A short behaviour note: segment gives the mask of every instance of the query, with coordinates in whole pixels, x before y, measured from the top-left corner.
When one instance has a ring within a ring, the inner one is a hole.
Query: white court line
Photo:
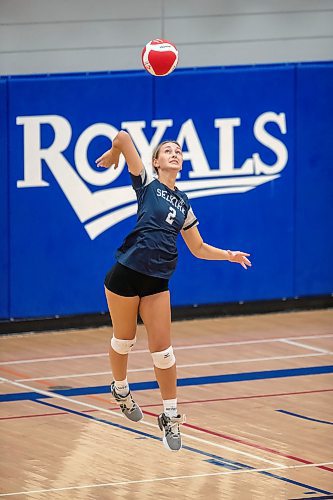
[[[302,343],[293,341],[294,340],[286,339],[282,339],[281,342],[285,343],[299,347],[306,349],[320,352],[330,354],[330,352],[324,349],[319,348],[307,345],[307,344]]]
[[[123,418],[127,418],[123,416],[123,415],[111,410],[106,409],[101,407],[73,399],[69,397],[64,396],[51,392],[38,389],[0,376],[0,382],[6,382],[15,386],[20,387],[39,394],[53,398],[58,399],[82,406],[97,410],[110,415]],[[246,456],[256,460],[261,461],[278,466],[284,465],[280,463],[272,461],[247,452],[242,451],[223,445],[210,441],[191,435],[182,432],[182,436],[183,436],[207,445],[230,451],[234,453]],[[144,425],[158,429],[158,426],[142,420],[140,423]]]
[[[214,477],[237,474],[246,474],[284,470],[285,470],[332,465],[333,462],[323,462],[325,463],[307,464],[287,466],[282,465],[278,467],[274,467],[258,469],[242,469],[219,472],[177,476],[162,477],[150,479],[122,481],[118,481],[106,483],[82,485],[78,486],[72,486],[59,488],[55,488],[35,490],[28,490],[10,493],[0,493],[0,497],[9,496],[34,494],[36,493],[53,492],[88,489],[126,485],[135,484],[151,483],[163,481],[168,481],[184,479],[191,479],[205,477]]]
[[[37,363],[53,361],[71,360],[76,359],[92,358],[99,357],[105,357],[109,355],[105,352],[103,353],[93,354],[81,355],[77,355],[57,357],[40,358],[20,360],[16,361],[12,361],[0,362],[0,365],[11,365],[22,364]],[[139,351],[132,351],[132,353],[144,352],[148,352],[148,350],[143,350]]]
[[[324,335],[318,335],[283,338],[266,339],[250,340],[244,341],[226,342],[206,344],[200,344],[184,346],[174,346],[174,350],[184,350],[197,349],[238,345],[258,344],[279,342],[287,340],[313,338],[328,338],[333,337],[333,334],[328,334]],[[89,354],[83,355],[76,355],[56,357],[40,358],[36,358],[21,360],[0,362],[0,366],[9,365],[55,361],[89,358],[100,357],[105,357],[109,354],[104,352],[104,353]],[[135,350],[131,351],[131,354],[147,353],[151,352],[147,349],[142,349],[140,350]]]
[[[295,355],[268,357],[245,359],[241,359],[222,361],[189,364],[177,365],[177,369],[182,368],[187,368],[220,365],[240,363],[255,362],[263,361],[282,360],[300,358],[314,357],[323,356],[327,354],[333,354],[327,350],[325,353],[315,353]],[[76,378],[91,376],[106,375],[110,375],[111,370],[107,371],[84,373],[66,375],[43,377],[31,378],[15,379],[15,381],[20,382],[31,381],[50,380],[54,380]],[[154,371],[154,367],[147,367],[149,368],[128,369],[127,372],[143,372]]]

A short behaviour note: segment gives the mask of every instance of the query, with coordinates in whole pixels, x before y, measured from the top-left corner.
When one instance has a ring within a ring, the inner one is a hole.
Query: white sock
[[[175,417],[178,415],[177,410],[177,399],[170,399],[168,400],[163,400],[164,412],[165,415],[169,417]]]
[[[123,396],[126,396],[129,392],[129,387],[128,382],[126,377],[124,380],[119,381],[115,380],[115,388],[117,393]]]

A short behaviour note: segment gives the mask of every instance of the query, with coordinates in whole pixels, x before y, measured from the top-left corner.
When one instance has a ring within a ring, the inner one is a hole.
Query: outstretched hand
[[[251,255],[250,254],[239,251],[235,251],[227,250],[228,256],[229,256],[228,260],[231,262],[235,262],[241,264],[244,269],[247,269],[247,267],[251,267],[252,265],[250,261],[250,260],[246,258]]]
[[[121,151],[116,148],[112,147],[111,149],[107,151],[95,161],[96,165],[100,167],[108,168],[114,165],[114,169],[118,168],[119,159]]]

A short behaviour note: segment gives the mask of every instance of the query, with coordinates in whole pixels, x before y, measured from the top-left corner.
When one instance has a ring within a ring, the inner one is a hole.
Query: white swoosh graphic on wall
[[[48,166],[77,216],[82,223],[86,223],[85,227],[91,239],[93,239],[110,227],[134,214],[136,210],[136,197],[135,192],[130,185],[103,189],[92,192],[76,171],[71,166],[64,157],[59,161]],[[240,177],[187,180],[177,182],[178,188],[187,192],[189,198],[214,195],[244,192],[255,186],[274,180],[281,175],[257,175]],[[246,186],[249,188],[240,190],[240,186]],[[134,206],[130,209],[129,204]],[[95,220],[90,220],[98,216]]]
[[[177,187],[182,190],[186,192],[199,189],[209,189],[209,188],[226,186],[230,187],[235,186],[257,186],[274,180],[280,176],[280,174],[272,175],[249,176],[239,177],[208,179],[188,181],[181,181],[177,182]]]
[[[253,189],[259,185],[272,181],[280,177],[280,174],[268,176],[268,175],[231,178],[188,181],[183,181],[177,182],[177,186],[182,190],[186,191],[189,199],[212,196],[223,194],[228,194],[243,193]],[[136,214],[137,210],[137,203],[131,203],[121,208],[114,210],[110,213],[103,215],[89,223],[85,224],[85,229],[92,240],[111,227],[131,216]],[[126,199],[134,197],[122,197],[121,205],[126,204]],[[111,188],[103,191],[108,192],[110,197],[113,190],[118,188]],[[129,187],[133,192],[135,196],[133,188]]]

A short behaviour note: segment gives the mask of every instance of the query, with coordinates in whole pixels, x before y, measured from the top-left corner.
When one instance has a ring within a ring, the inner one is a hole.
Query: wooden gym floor
[[[166,499],[296,499],[333,499],[333,395],[333,310],[312,311],[177,322],[173,323],[173,340],[178,368],[180,412],[187,414],[187,423],[182,427],[183,449],[177,454],[164,449],[155,417],[162,409],[143,326],[138,326],[138,343],[129,358],[129,379],[133,392],[145,415],[141,423],[134,424],[125,419],[109,398],[110,375],[107,352],[111,328],[104,328],[6,336],[1,338],[0,386],[1,432],[1,467],[0,496],[21,499],[129,499],[133,500]]]

